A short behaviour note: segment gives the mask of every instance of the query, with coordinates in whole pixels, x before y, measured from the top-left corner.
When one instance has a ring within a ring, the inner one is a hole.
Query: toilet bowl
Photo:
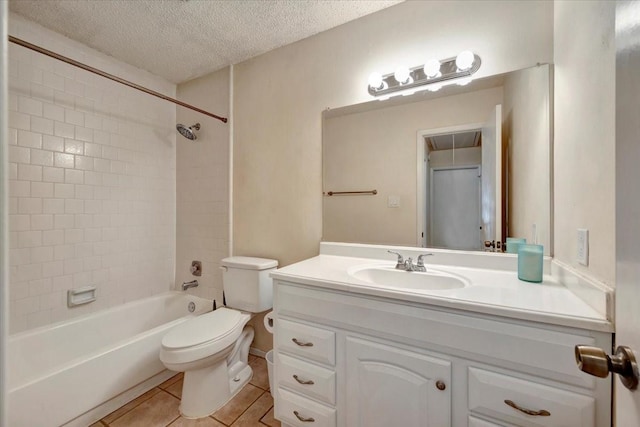
[[[267,271],[277,267],[277,261],[259,258],[239,257],[230,257],[222,260],[223,270],[223,282],[227,302],[232,308],[224,307],[193,318],[171,329],[163,338],[160,353],[160,359],[169,370],[184,372],[183,386],[180,411],[183,416],[189,418],[199,418],[209,416],[234,396],[252,377],[252,370],[248,363],[249,348],[254,337],[254,329],[246,325],[254,313],[270,309],[272,304],[272,283]]]
[[[243,386],[252,378],[252,371],[247,361],[249,347],[253,339],[253,328],[245,326],[251,315],[227,308],[221,308],[189,320],[174,328],[163,338],[160,359],[168,369],[185,373],[180,411],[185,417],[198,418],[207,416],[223,405]]]

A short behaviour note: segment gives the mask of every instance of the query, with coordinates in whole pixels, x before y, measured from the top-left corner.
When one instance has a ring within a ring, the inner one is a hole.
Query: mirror
[[[447,85],[434,92],[427,91],[323,111],[323,241],[433,247],[467,250],[486,250],[484,241],[493,242],[502,250],[506,237],[526,238],[529,243],[535,240],[545,246],[545,254],[550,255],[551,193],[551,65],[545,64],[504,74],[478,79],[465,86]]]

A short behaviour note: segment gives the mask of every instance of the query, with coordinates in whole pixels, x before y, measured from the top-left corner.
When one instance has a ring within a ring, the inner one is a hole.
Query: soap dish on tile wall
[[[81,288],[68,290],[67,293],[67,305],[69,308],[80,305],[86,304],[92,302],[96,300],[95,292],[97,288],[94,286],[86,286]]]

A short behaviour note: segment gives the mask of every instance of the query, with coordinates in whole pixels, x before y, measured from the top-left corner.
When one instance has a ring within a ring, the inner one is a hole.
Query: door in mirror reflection
[[[480,166],[454,166],[441,168],[431,168],[430,179],[431,177],[429,211],[430,223],[427,246],[432,247],[465,250],[480,250],[482,246],[480,196]]]
[[[504,211],[502,179],[502,131],[501,126],[502,106],[499,104],[489,109],[488,117],[483,124],[473,124],[419,131],[419,138],[423,138],[424,142],[419,148],[419,157],[425,158],[420,175],[427,179],[418,184],[418,193],[425,193],[425,204],[418,204],[419,216],[424,218],[421,245],[427,247],[467,250],[483,250],[485,241],[501,242],[502,232],[502,216],[500,212]]]

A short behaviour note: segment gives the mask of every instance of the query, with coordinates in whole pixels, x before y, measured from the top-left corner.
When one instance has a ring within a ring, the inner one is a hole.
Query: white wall
[[[193,142],[177,134],[176,146],[177,166],[176,178],[177,204],[176,267],[175,280],[178,287],[185,281],[198,280],[199,286],[187,291],[205,298],[216,299],[218,304],[222,305],[222,276],[220,268],[220,260],[229,255],[229,141],[230,125],[185,108],[178,108],[177,121],[187,126],[200,123],[201,127],[197,134],[198,139]],[[229,89],[230,69],[227,68],[177,86],[177,94],[179,99],[220,116],[229,117]],[[191,261],[198,260],[203,263],[202,277],[195,277],[190,273]]]
[[[10,332],[17,332],[169,290],[174,280],[175,222],[175,127],[176,109],[174,105],[18,46],[11,45],[9,51],[10,93],[9,97],[10,263]],[[10,18],[10,34],[174,97],[176,86],[141,70],[132,67],[12,14]],[[97,302],[71,309],[66,307],[66,290],[89,285],[97,286]]]
[[[508,190],[509,236],[526,238],[528,242],[533,243],[532,226],[536,225],[538,243],[543,245],[546,256],[552,254],[551,223],[551,196],[552,192],[551,171],[552,152],[550,126],[552,104],[549,85],[551,81],[550,69],[548,65],[526,69],[509,74],[505,81],[504,90],[503,119],[503,144],[507,143]]]
[[[424,61],[426,55],[445,59],[464,49],[471,49],[482,57],[482,66],[476,75],[480,77],[527,67],[539,62],[551,62],[553,53],[553,2],[451,1],[406,2],[239,64],[235,67],[234,128],[234,250],[236,254],[274,257],[285,265],[317,254],[322,231],[321,111],[328,107],[336,107],[370,100],[366,82],[371,71],[389,72],[401,63],[413,66]]]
[[[613,286],[615,282],[615,60],[614,25],[615,2],[606,1],[583,2],[567,1],[556,1],[555,6],[554,31],[554,101],[554,224],[555,228],[554,243],[556,259],[572,266],[584,273]],[[583,267],[576,262],[576,237],[578,228],[589,229],[589,267]]]
[[[326,196],[323,200],[323,241],[333,241],[416,246],[417,242],[417,194],[416,139],[418,131],[484,122],[496,105],[501,103],[503,94],[502,87],[481,90],[369,111],[324,119],[323,134],[323,156],[324,192],[375,189],[379,192],[374,196]],[[400,197],[400,205],[397,209],[387,207],[388,196]],[[445,153],[433,152],[430,166],[443,165],[439,160]]]

